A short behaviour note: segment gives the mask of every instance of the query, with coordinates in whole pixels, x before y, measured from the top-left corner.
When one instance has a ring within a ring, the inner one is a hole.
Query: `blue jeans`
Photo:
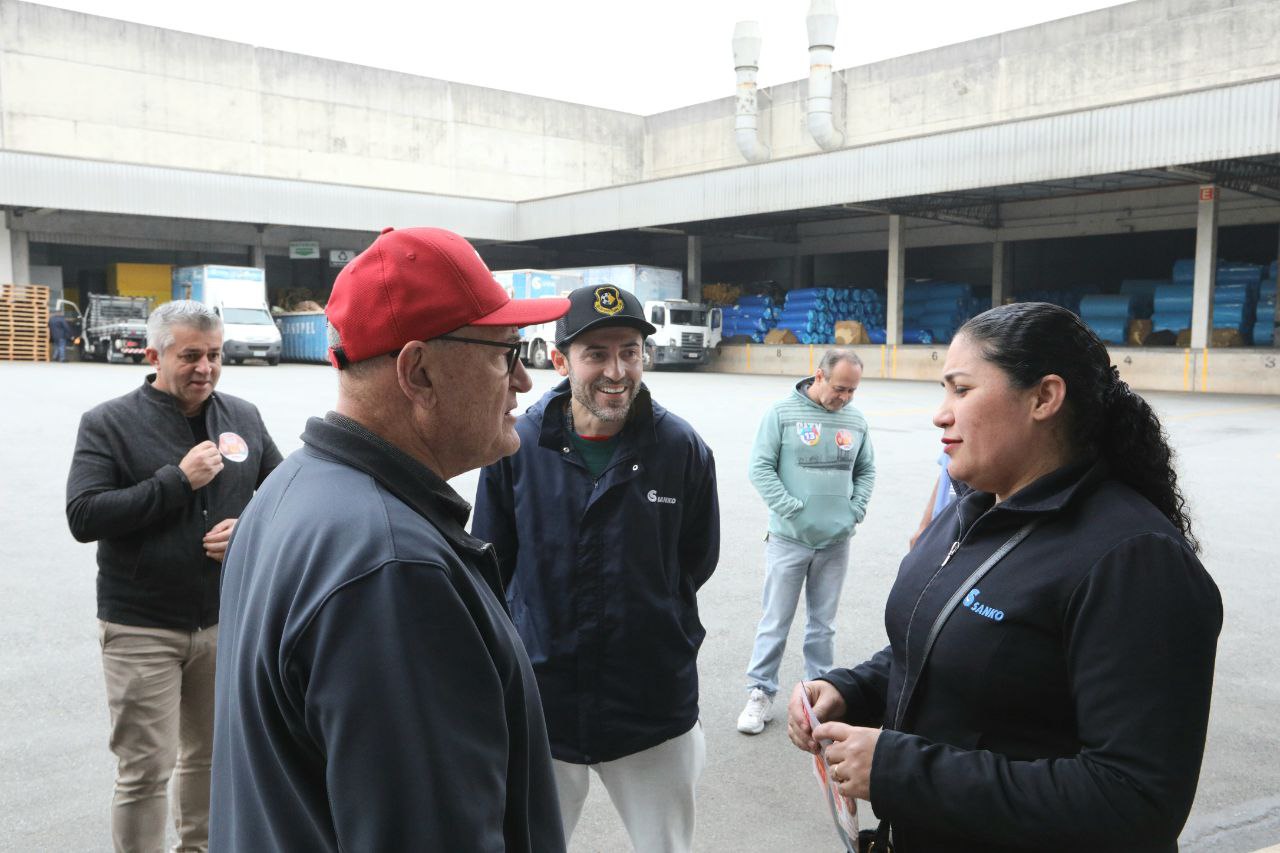
[[[749,689],[758,687],[771,696],[778,692],[778,673],[787,638],[799,599],[801,588],[805,588],[807,617],[803,650],[805,679],[811,680],[832,669],[834,653],[834,621],[848,563],[849,540],[817,550],[771,535],[766,547],[766,574],[763,593],[762,616],[758,626],[751,660],[747,673]]]
[[[66,362],[66,340],[53,340],[53,360],[59,362]]]

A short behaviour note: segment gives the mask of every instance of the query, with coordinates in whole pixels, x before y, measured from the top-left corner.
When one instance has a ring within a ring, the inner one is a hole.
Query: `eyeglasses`
[[[431,340],[442,340],[454,342],[467,343],[502,348],[506,349],[507,375],[513,374],[516,365],[519,360],[520,342],[495,341],[443,334],[437,336]],[[392,357],[398,356],[400,350],[387,354]]]

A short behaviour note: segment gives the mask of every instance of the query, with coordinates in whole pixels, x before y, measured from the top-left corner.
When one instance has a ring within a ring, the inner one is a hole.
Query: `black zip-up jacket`
[[[565,849],[560,814],[536,679],[505,608],[493,547],[464,532],[470,508],[445,482],[420,463],[348,418],[332,413],[307,422],[303,443],[265,483],[241,517],[226,562],[216,681],[210,846],[212,853],[360,851],[560,853]]]
[[[871,801],[878,816],[892,821],[898,853],[970,851],[1125,851],[1129,853],[1172,853],[1194,797],[1204,745],[1222,606],[1217,588],[1181,535],[1150,503],[1098,465],[1061,468],[993,507],[993,495],[972,491],[937,517],[903,561],[884,616],[891,645],[862,666],[826,674],[848,703],[847,723],[885,727],[875,749],[870,781]],[[1043,522],[965,595],[942,628],[922,669],[923,647],[942,606],[973,572],[1024,524],[1037,516]]]
[[[204,553],[203,535],[221,520],[238,517],[258,486],[282,459],[255,406],[231,395],[214,393],[205,404],[204,415],[208,437],[223,449],[224,468],[209,484],[195,491],[177,465],[197,443],[190,424],[172,395],[153,388],[154,373],[137,390],[96,406],[82,416],[67,485],[66,513],[72,535],[80,542],[98,541],[97,601],[99,619],[133,626],[196,630],[217,624],[220,565]]]
[[[595,478],[569,442],[563,409],[571,393],[566,379],[517,419],[521,450],[484,469],[478,489],[474,534],[493,543],[503,570],[511,612],[537,674],[554,757],[581,765],[613,760],[642,751],[689,731],[699,719],[697,655],[706,632],[698,617],[697,590],[712,576],[719,555],[719,510],[713,454],[689,424],[653,402],[642,384],[608,469]]]

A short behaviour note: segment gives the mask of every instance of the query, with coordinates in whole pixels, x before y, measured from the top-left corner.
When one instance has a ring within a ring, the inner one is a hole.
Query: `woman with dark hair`
[[[1201,564],[1165,436],[1152,409],[1120,379],[1101,341],[1070,311],[1045,303],[1021,303],[993,309],[965,323],[949,349],[944,368],[945,399],[936,415],[952,476],[969,490],[931,523],[902,563],[885,611],[890,646],[856,668],[836,670],[795,690],[789,710],[789,735],[797,747],[813,752],[820,740],[844,794],[869,799],[883,826],[891,823],[896,853],[955,851],[1173,851],[1194,798],[1205,738],[1221,609],[1219,591]],[[811,731],[801,700],[802,688],[822,724]]]

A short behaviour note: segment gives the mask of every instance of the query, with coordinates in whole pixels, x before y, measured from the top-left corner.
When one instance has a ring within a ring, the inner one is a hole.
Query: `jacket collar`
[[[1038,479],[996,506],[994,494],[968,489],[959,483],[959,510],[962,532],[989,511],[1016,514],[1005,518],[1023,519],[1026,514],[1055,512],[1063,510],[1080,496],[1090,493],[1109,476],[1109,467],[1100,459],[1067,464]]]
[[[536,422],[540,418],[539,437],[539,446],[559,452],[569,444],[564,419],[560,414],[571,395],[569,379],[564,379],[529,409],[527,414]],[[656,422],[664,413],[663,409],[653,401],[646,385],[642,382],[633,402],[631,413],[619,435],[640,448],[657,443]]]
[[[471,506],[434,472],[415,459],[352,419],[331,411],[324,418],[309,418],[301,438],[308,446],[372,477],[404,503],[433,524],[453,547],[479,554],[486,548],[485,543],[463,530],[471,511]]]
[[[146,376],[141,388],[141,392],[144,398],[159,405],[167,406],[176,413],[185,417],[178,405],[176,398],[172,395],[156,388],[154,384],[157,377],[157,373],[151,373]],[[207,412],[209,408],[217,398],[217,394],[213,391],[202,407],[201,413]]]

